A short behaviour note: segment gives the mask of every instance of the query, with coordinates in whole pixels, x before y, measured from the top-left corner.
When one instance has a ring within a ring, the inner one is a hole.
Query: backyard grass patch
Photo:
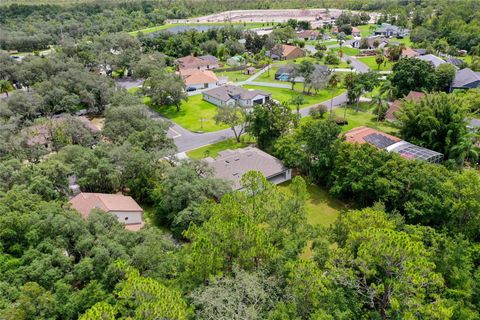
[[[361,36],[362,37],[366,37],[370,36],[373,32],[374,31],[370,28],[373,26],[375,26],[375,24],[369,24],[365,25],[355,26],[360,30]]]
[[[214,73],[218,76],[227,77],[230,82],[238,82],[245,81],[253,75],[248,75],[244,74],[244,70],[240,70],[238,71],[232,71],[216,72]]]
[[[213,157],[213,158],[217,157],[218,153],[225,150],[230,149],[232,150],[246,147],[254,142],[253,138],[247,135],[241,135],[241,142],[237,142],[235,138],[229,139],[205,146],[186,152],[187,156],[193,159],[202,159],[206,157]]]
[[[308,197],[305,205],[307,216],[307,223],[314,225],[319,225],[327,227],[331,225],[337,218],[341,210],[347,209],[347,205],[329,194],[326,188],[320,187],[314,184],[308,183],[307,188]],[[288,181],[279,185],[279,189],[289,192],[288,188],[292,181]]]
[[[349,56],[355,56],[359,54],[360,54],[360,50],[355,48],[349,47],[334,47],[336,48],[331,48],[330,51],[337,52],[342,51],[343,54]]]
[[[338,88],[333,91],[321,90],[316,94],[307,95],[302,93],[301,90],[304,84],[295,84],[295,91],[285,88],[278,88],[248,85],[243,86],[248,89],[254,89],[263,90],[268,92],[272,94],[272,98],[280,102],[284,102],[288,103],[292,98],[294,96],[299,94],[304,96],[305,102],[301,107],[301,108],[323,102],[330,99],[332,97],[336,96],[345,91],[346,90]],[[293,109],[297,108],[294,106],[289,106]]]
[[[384,71],[388,71],[392,70],[394,63],[391,62],[387,60],[385,60],[385,62],[380,65],[380,70],[378,67],[375,60],[375,56],[372,56],[368,57],[362,57],[356,58],[361,62],[362,62],[368,66],[371,69],[375,71],[375,70]]]
[[[214,120],[214,117],[217,113],[217,106],[203,100],[201,94],[198,95],[190,96],[187,102],[183,101],[179,111],[173,106],[167,106],[154,108],[157,112],[188,130],[195,132],[212,132],[227,128],[229,127],[225,125],[217,125]],[[148,98],[145,102],[148,104]]]

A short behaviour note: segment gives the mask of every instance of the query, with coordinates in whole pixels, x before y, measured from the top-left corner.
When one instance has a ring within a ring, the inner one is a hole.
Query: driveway
[[[370,71],[370,68],[365,64],[354,57],[352,56],[346,56],[344,55],[341,59],[346,62],[348,60],[352,61],[351,62],[351,64],[356,71],[360,73],[365,73]]]
[[[125,79],[120,79],[116,80],[117,85],[122,88],[127,89],[127,90],[132,88],[137,87],[143,84],[144,80],[143,79],[139,79],[123,78]]]

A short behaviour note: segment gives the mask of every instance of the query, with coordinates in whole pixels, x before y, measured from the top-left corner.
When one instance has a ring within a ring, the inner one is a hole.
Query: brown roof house
[[[285,44],[281,45],[278,45],[274,47],[271,51],[267,51],[266,54],[275,60],[287,60],[294,59],[302,57],[304,57],[306,54],[304,50],[298,47],[290,45],[286,45]]]
[[[265,91],[261,90],[246,89],[239,86],[229,85],[218,87],[213,89],[202,92],[203,99],[217,106],[222,107],[228,106],[232,107],[236,105],[243,107],[250,108],[257,104],[263,104],[267,102],[271,99],[271,94]]]
[[[302,40],[316,40],[319,36],[320,35],[319,31],[315,30],[304,30],[297,32],[297,34],[298,38]]]
[[[388,110],[387,110],[385,118],[390,121],[394,121],[396,120],[395,113],[401,108],[402,104],[402,100],[395,100],[395,101],[391,103]],[[422,92],[410,91],[408,95],[404,98],[404,101],[412,101],[417,102],[421,100],[426,95]]]
[[[396,153],[407,159],[412,159],[421,160],[433,163],[438,163],[443,159],[443,155],[435,151],[414,145],[399,138],[371,128],[362,126],[346,131],[344,135],[347,142],[354,143],[363,144],[367,143],[385,151]]]
[[[409,47],[406,47],[406,48],[402,50],[401,57],[404,58],[411,58],[416,57],[420,55],[421,54]]]
[[[116,216],[119,222],[125,225],[125,228],[132,231],[140,230],[144,225],[143,214],[143,210],[132,197],[119,194],[89,193],[79,193],[70,200],[69,202],[72,208],[79,212],[83,218],[87,218],[93,209],[97,209]]]
[[[231,181],[235,190],[241,189],[240,182],[241,179],[244,174],[250,171],[258,171],[262,173],[268,181],[277,184],[291,180],[291,169],[285,167],[282,162],[278,159],[261,150],[254,147],[249,147],[245,148],[232,150],[226,150],[219,153],[216,159],[209,157],[204,160],[213,168],[215,177],[224,180]]]
[[[199,89],[214,88],[218,86],[218,78],[215,73],[209,70],[187,69],[180,69],[179,72],[188,90],[189,89]]]
[[[219,68],[219,62],[217,58],[213,56],[209,55],[201,56],[197,57],[191,55],[177,59],[173,62],[178,66],[179,69],[191,69],[206,70]]]

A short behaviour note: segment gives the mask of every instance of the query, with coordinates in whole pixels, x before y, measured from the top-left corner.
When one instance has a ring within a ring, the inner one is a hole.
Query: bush
[[[324,118],[324,116],[328,111],[328,110],[327,106],[323,105],[321,105],[311,108],[311,109],[309,113],[312,118],[317,119]]]
[[[339,116],[336,116],[334,122],[338,125],[348,125],[348,123],[347,119],[344,118]]]

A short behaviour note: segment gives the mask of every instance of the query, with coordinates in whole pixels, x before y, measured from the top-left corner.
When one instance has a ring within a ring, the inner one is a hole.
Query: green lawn
[[[405,46],[410,47],[414,44],[413,43],[410,38],[409,36],[406,37],[401,39],[393,38],[392,37],[391,42],[396,42],[405,44]]]
[[[251,77],[253,75],[246,75],[244,74],[244,70],[241,70],[237,71],[216,72],[214,73],[218,76],[224,76],[228,77],[228,80],[232,82],[237,82],[244,81]]]
[[[283,88],[276,88],[259,86],[249,85],[242,86],[248,89],[254,89],[263,90],[272,93],[272,98],[280,102],[289,102],[293,96],[299,94],[304,96],[305,102],[301,107],[302,108],[328,100],[332,97],[336,96],[345,91],[344,89],[337,89],[332,92],[325,90],[321,90],[316,94],[307,95],[301,92],[303,84],[296,84],[295,89],[300,91],[293,91],[289,89]],[[294,106],[289,106],[293,109],[297,108]]]
[[[375,71],[377,70],[382,71],[387,71],[392,70],[394,63],[391,62],[387,60],[380,66],[380,69],[378,69],[378,66],[375,61],[375,56],[372,56],[368,57],[362,57],[356,58],[360,61],[364,63],[371,69]]]
[[[155,108],[160,114],[170,119],[181,126],[193,132],[212,132],[227,128],[229,127],[225,125],[217,125],[213,119],[217,112],[217,106],[203,100],[201,94],[193,96],[190,96],[187,102],[183,101],[178,112],[174,106],[168,106]],[[148,105],[148,100],[146,102]]]
[[[360,50],[355,48],[347,47],[337,47],[329,49],[334,52],[339,52],[340,50],[342,51],[344,55],[351,56],[355,56],[359,54],[360,54]]]
[[[376,26],[373,24],[369,24],[365,25],[355,26],[360,30],[361,36],[362,37],[367,37],[372,34],[372,31],[370,30],[370,26]]]
[[[245,134],[241,136],[241,142],[238,143],[235,138],[228,139],[220,142],[198,148],[187,152],[187,156],[193,159],[202,159],[209,156],[215,158],[219,152],[229,149],[233,150],[235,149],[242,148],[246,147],[251,144],[254,143],[254,139],[248,135]]]
[[[308,197],[306,202],[307,222],[313,225],[319,225],[327,227],[331,225],[335,221],[338,216],[340,211],[347,208],[347,205],[339,200],[331,196],[325,188],[312,184],[307,184]],[[279,184],[279,188],[287,192],[291,181]]]

